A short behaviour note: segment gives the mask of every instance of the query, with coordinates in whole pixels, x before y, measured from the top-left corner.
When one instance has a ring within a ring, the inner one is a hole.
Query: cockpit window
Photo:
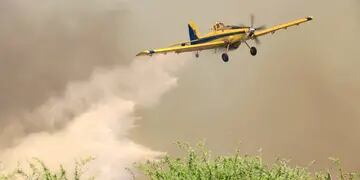
[[[216,23],[214,26],[214,30],[218,31],[217,30],[223,29],[224,25],[223,23]]]

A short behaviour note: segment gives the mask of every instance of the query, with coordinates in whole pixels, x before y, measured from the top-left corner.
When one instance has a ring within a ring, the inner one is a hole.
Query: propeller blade
[[[254,25],[255,18],[254,14],[252,14],[250,15],[251,27],[255,26]]]
[[[265,27],[267,26],[264,25],[260,26],[254,29],[259,30],[263,30],[267,28]]]
[[[260,45],[261,43],[261,41],[257,38],[255,36],[254,40],[257,45]]]
[[[240,23],[236,25],[233,25],[233,27],[240,28],[250,28],[250,27],[245,25],[241,23]]]

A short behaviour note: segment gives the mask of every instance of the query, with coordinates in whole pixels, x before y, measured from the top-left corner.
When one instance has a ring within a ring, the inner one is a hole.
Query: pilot
[[[216,23],[213,27],[214,30],[217,31],[223,28],[224,26],[224,24],[219,22],[216,22]]]

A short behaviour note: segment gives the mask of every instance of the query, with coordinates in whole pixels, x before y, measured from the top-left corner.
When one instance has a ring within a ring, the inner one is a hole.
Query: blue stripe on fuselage
[[[192,45],[204,43],[208,42],[221,38],[228,36],[239,34],[242,34],[246,32],[241,32],[241,31],[239,32],[234,32],[225,34],[221,34],[207,37],[203,38],[201,38],[197,40],[191,42]]]

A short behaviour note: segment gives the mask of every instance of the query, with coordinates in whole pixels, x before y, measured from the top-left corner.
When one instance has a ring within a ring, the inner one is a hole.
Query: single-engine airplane
[[[203,36],[200,35],[199,30],[195,23],[191,21],[188,25],[190,41],[183,42],[170,46],[166,48],[154,49],[144,51],[137,54],[137,56],[151,56],[154,54],[166,54],[170,52],[180,53],[187,52],[195,52],[195,55],[198,59],[199,55],[199,51],[211,49],[221,49],[226,51],[221,56],[224,63],[229,61],[228,51],[237,49],[243,42],[250,49],[250,53],[253,57],[257,54],[257,50],[255,46],[250,46],[247,41],[254,40],[256,44],[260,43],[258,37],[271,33],[275,33],[276,31],[307,22],[313,20],[313,17],[310,16],[292,21],[287,23],[281,24],[268,28],[264,26],[254,27],[254,17],[255,16],[251,15],[251,26],[237,25],[225,25],[219,22],[214,25],[211,31],[207,34]]]

